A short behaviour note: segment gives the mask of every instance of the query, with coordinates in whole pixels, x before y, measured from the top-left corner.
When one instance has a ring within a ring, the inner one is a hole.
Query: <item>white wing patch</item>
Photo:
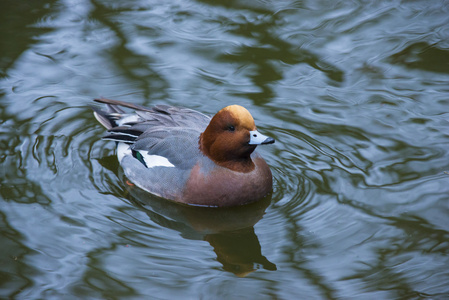
[[[151,155],[140,152],[148,168],[159,167],[175,167],[166,157],[155,155]]]
[[[151,155],[147,153],[144,153],[147,151],[139,151],[140,154],[145,162],[145,163],[148,168],[159,167],[175,167],[167,158],[162,156],[156,155]],[[117,148],[117,155],[119,163],[121,163],[123,158],[126,156],[132,156],[132,151],[129,144],[124,143],[118,143]]]

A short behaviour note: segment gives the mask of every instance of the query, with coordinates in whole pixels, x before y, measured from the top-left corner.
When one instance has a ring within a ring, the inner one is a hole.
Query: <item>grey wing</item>
[[[165,105],[158,105],[153,107],[153,111],[135,111],[141,118],[145,120],[145,123],[152,123],[151,127],[152,126],[180,127],[185,128],[190,128],[202,131],[204,131],[211,119],[210,117],[191,109],[180,107],[176,107]]]
[[[183,129],[177,128],[156,127],[146,131],[137,138],[131,148],[133,151],[137,151],[145,155],[157,155],[165,158],[178,169],[186,170],[192,168],[193,166],[201,155],[198,142],[199,136],[201,132],[199,130],[184,128]]]
[[[106,128],[111,129],[115,127],[131,127],[136,131],[144,132],[148,129],[158,126],[191,128],[204,131],[210,121],[210,117],[194,110],[181,107],[175,107],[167,105],[159,105],[149,108],[134,104],[120,101],[102,98],[94,100],[106,104],[107,110],[103,111],[93,107],[96,117]],[[119,107],[125,107],[134,109],[136,113],[127,114]]]
[[[134,104],[115,100],[103,99],[94,100],[106,104],[106,111],[93,107],[94,114],[98,121],[108,129],[108,134],[104,138],[128,145],[125,152],[132,150],[126,155],[122,155],[121,164],[126,176],[138,186],[150,192],[166,198],[174,199],[180,196],[183,187],[188,178],[191,168],[204,156],[199,152],[198,138],[210,122],[210,117],[190,109],[161,105],[149,108]],[[126,113],[121,107],[135,109],[135,113]]]
[[[198,141],[199,131],[191,130],[183,130],[170,128],[169,131],[160,129],[152,129],[139,136],[135,143],[130,146],[134,156],[126,156],[122,161],[123,168],[128,178],[141,188],[147,191],[165,198],[174,199],[181,197],[185,184],[190,176],[190,171],[202,156],[198,148]],[[161,165],[158,165],[162,156],[165,162]],[[151,159],[155,160],[155,164],[152,163]],[[166,164],[165,159],[170,163]]]

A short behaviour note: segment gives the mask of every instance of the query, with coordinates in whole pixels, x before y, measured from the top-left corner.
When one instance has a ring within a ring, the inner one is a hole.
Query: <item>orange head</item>
[[[258,144],[267,144],[274,143],[274,139],[261,135],[257,130],[253,118],[247,109],[238,105],[231,105],[220,110],[211,120],[205,131],[201,134],[199,142],[201,151],[219,165],[229,168],[236,171],[250,171],[254,166],[251,160],[250,156]]]

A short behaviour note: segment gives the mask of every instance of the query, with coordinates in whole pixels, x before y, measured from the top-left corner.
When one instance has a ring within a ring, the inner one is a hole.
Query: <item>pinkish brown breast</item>
[[[221,207],[241,205],[257,201],[267,195],[272,189],[272,174],[266,162],[260,157],[255,157],[253,161],[256,167],[253,171],[246,173],[235,172],[223,167],[216,167],[208,172],[199,164],[195,165],[191,172],[190,177],[184,189],[182,197],[175,201],[195,205],[216,206]]]

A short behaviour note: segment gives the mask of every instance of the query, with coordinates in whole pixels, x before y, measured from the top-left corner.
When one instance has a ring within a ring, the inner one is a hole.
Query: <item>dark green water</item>
[[[23,1],[1,0],[0,11],[0,299],[40,299],[449,299],[449,1],[117,1],[97,0]],[[276,144],[259,148],[274,173],[274,189],[270,198],[251,206],[224,210],[183,207],[166,202],[127,186],[116,162],[114,144],[99,140],[105,130],[96,122],[88,106],[99,95],[146,105],[161,104],[182,105],[211,115],[226,105],[237,103],[249,108],[261,132],[275,138]]]

